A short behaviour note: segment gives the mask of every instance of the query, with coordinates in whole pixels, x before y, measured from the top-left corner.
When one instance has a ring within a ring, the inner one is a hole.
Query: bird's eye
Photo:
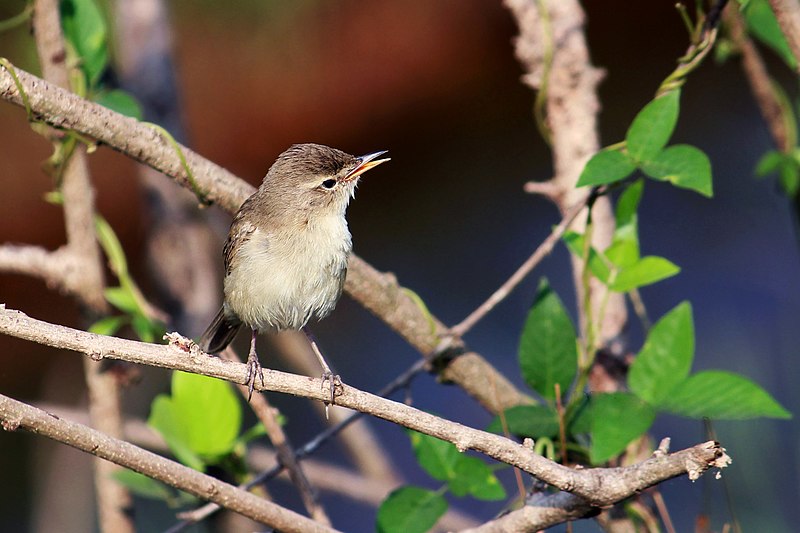
[[[329,190],[333,189],[336,186],[337,182],[335,179],[327,179],[321,183],[321,187],[324,189]]]

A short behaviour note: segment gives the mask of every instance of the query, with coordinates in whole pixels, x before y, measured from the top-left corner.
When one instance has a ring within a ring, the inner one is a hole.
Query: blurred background
[[[500,3],[480,0],[338,2],[241,0],[227,3],[177,0],[169,3],[175,70],[187,145],[256,186],[275,157],[293,142],[318,142],[359,154],[388,148],[393,161],[364,179],[348,214],[356,252],[377,269],[394,272],[401,283],[419,293],[433,314],[449,325],[460,321],[510,275],[560,219],[549,201],[523,193],[523,183],[551,177],[551,157],[532,120],[533,93],[518,81],[523,71],[513,56],[514,20]],[[759,157],[773,146],[736,61],[716,65],[710,57],[683,89],[681,118],[672,142],[692,143],[707,152],[713,164],[715,198],[648,181],[640,211],[642,253],[665,256],[683,268],[679,276],[641,290],[651,318],[656,319],[685,299],[692,301],[697,335],[694,370],[715,368],[741,372],[762,385],[793,413],[799,412],[800,256],[793,212],[772,181],[756,181],[752,171]],[[694,484],[682,477],[661,486],[678,531],[691,531],[699,514],[707,515],[718,532],[731,517],[726,492],[745,531],[790,531],[800,493],[800,435],[795,421],[760,420],[714,424],[718,437],[735,461],[718,482],[708,475]],[[688,45],[687,34],[672,2],[586,2],[588,39],[594,64],[607,70],[600,88],[602,144],[620,141],[635,113],[646,103]],[[24,433],[1,433],[0,438],[0,531],[42,531],[45,513],[57,518],[67,532],[94,528],[90,463],[83,455]],[[0,242],[39,244],[53,250],[65,241],[61,209],[42,200],[53,183],[39,168],[50,153],[50,144],[30,130],[22,109],[0,102]],[[417,359],[419,354],[346,296],[332,316],[312,328],[332,365],[348,384],[374,392]],[[0,392],[23,401],[85,406],[81,357],[0,336]],[[547,278],[576,316],[568,253],[561,246],[512,295],[467,335],[466,342],[522,387],[516,355],[519,334],[540,277]],[[103,147],[90,157],[98,208],[121,237],[135,277],[149,291],[145,246],[148,224],[135,163]],[[36,318],[77,327],[83,326],[75,303],[28,277],[0,274],[0,302]],[[460,390],[423,375],[411,388],[414,406],[481,428],[492,418]],[[403,430],[376,419],[369,422],[406,482],[438,488],[416,464]],[[323,491],[322,499],[336,527],[348,531],[372,530],[376,510]],[[299,445],[324,427],[305,400],[272,395],[271,399],[288,417],[287,433]],[[168,374],[143,368],[140,382],[123,392],[127,415],[145,419],[154,394],[168,390]],[[669,435],[675,450],[706,440],[701,422],[661,415],[651,432],[656,440]],[[31,33],[25,27],[0,34],[0,54],[21,68],[39,73]],[[173,523],[173,513],[161,504],[144,502],[136,517],[142,531],[161,531]],[[451,505],[483,521],[500,511],[497,504],[451,498]],[[204,212],[219,239],[213,251],[219,261],[229,218],[216,207]],[[316,454],[320,460],[348,464],[334,441]],[[21,0],[0,3],[0,20],[24,9]],[[792,79],[777,61],[769,62],[772,74]],[[633,331],[630,348],[638,351],[642,336]],[[508,490],[514,490],[510,471],[501,474]],[[283,368],[280,360],[261,356],[266,365]],[[587,521],[576,530],[593,532],[598,527]],[[60,501],[58,508],[43,508],[42,501]]]

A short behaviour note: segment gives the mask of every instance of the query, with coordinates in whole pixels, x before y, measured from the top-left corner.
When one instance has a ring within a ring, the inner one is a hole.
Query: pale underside
[[[264,332],[273,332],[288,329],[300,330],[312,317],[322,318],[332,311],[341,293],[346,272],[347,257],[352,247],[350,234],[343,214],[333,213],[306,224],[294,231],[282,233],[281,238],[248,223],[242,224],[233,238],[240,243],[228,266],[230,270],[224,282],[226,316],[234,315],[249,327]]]

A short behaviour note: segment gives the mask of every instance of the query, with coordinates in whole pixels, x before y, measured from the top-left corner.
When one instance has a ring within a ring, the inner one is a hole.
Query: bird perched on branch
[[[376,152],[359,157],[320,144],[297,144],[282,153],[269,170],[258,190],[243,203],[233,220],[224,249],[224,304],[200,339],[200,348],[213,355],[225,349],[243,324],[252,330],[248,360],[248,383],[251,396],[257,376],[264,382],[262,369],[256,351],[256,339],[259,332],[277,332],[285,330],[301,330],[312,317],[323,318],[333,310],[342,292],[352,240],[344,214],[362,174],[389,159],[377,159],[387,151]],[[316,346],[311,342],[324,370],[323,378],[330,378],[333,396],[334,378]]]

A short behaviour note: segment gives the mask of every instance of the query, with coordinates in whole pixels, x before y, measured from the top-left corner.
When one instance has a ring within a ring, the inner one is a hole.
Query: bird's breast
[[[325,216],[282,231],[257,228],[237,252],[236,265],[225,279],[225,306],[232,311],[246,324],[260,330],[275,331],[287,329],[300,329],[314,316],[322,318],[332,311],[341,293],[346,271],[347,259],[352,247],[350,234],[344,216]]]

